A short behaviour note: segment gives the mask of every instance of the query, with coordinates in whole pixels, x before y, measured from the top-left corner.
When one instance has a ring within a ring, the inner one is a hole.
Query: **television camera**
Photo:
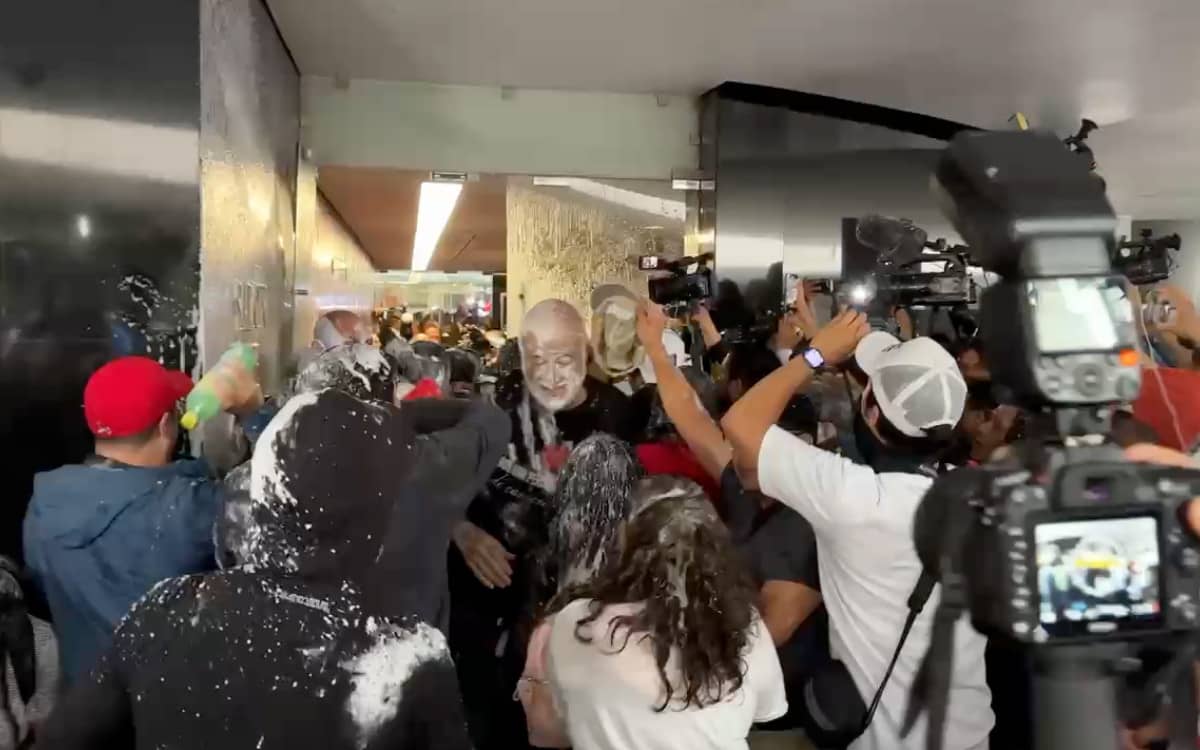
[[[665,308],[669,315],[675,315],[688,308],[694,303],[710,298],[713,292],[713,275],[711,265],[714,257],[710,252],[698,256],[669,260],[661,256],[647,255],[638,257],[639,270],[657,273],[648,280],[649,299]]]
[[[907,732],[923,712],[929,715],[927,747],[940,749],[951,678],[954,625],[965,611],[980,632],[1024,644],[1033,668],[1034,748],[1116,747],[1118,725],[1147,721],[1149,704],[1174,690],[1171,741],[1196,743],[1195,691],[1191,684],[1192,632],[1200,621],[1200,545],[1179,519],[1181,505],[1200,493],[1200,471],[1127,463],[1115,447],[1102,444],[1113,405],[1136,397],[1141,376],[1136,329],[1124,279],[1111,271],[1116,219],[1098,179],[1052,135],[1029,131],[973,133],[958,135],[943,154],[936,171],[935,189],[976,261],[1002,278],[981,294],[979,326],[1000,400],[1024,406],[1029,415],[1030,435],[1003,462],[949,472],[935,480],[914,518],[914,542],[924,566],[939,579],[942,589],[931,638],[905,719]],[[1117,701],[1120,676],[1137,674],[1141,686],[1134,700]],[[1147,653],[1171,654],[1161,671],[1148,671]]]
[[[858,307],[870,306],[873,300],[884,314],[893,307],[963,307],[976,302],[976,286],[969,274],[970,250],[964,245],[949,245],[944,238],[929,242],[927,232],[906,219],[869,215],[855,221],[854,240],[877,253],[875,267],[872,273],[840,286],[840,293],[845,303]],[[939,266],[941,270],[929,270],[929,266]]]
[[[1177,233],[1154,238],[1152,229],[1141,229],[1139,239],[1127,240],[1123,237],[1116,245],[1111,260],[1114,269],[1122,274],[1133,284],[1139,286],[1153,284],[1166,280],[1174,266],[1173,253],[1181,250],[1181,238]]]

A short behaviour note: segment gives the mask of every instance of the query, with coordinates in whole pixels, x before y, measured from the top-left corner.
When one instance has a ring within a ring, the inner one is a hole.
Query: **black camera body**
[[[1181,525],[1178,507],[1200,493],[1200,475],[1180,469],[1143,467],[1127,463],[1099,461],[1064,465],[1055,472],[1052,486],[1031,481],[1027,470],[993,470],[970,502],[977,504],[978,520],[969,541],[975,553],[966,559],[970,609],[973,621],[980,630],[1028,644],[1086,643],[1156,635],[1195,629],[1200,615],[1200,553],[1190,531]]]
[[[976,286],[968,271],[968,255],[964,252],[937,255],[927,254],[918,261],[905,267],[882,266],[878,272],[878,297],[894,306],[957,307],[976,303]],[[944,262],[944,268],[940,271],[922,271],[919,267],[921,263]]]
[[[1154,284],[1168,279],[1173,266],[1172,253],[1181,250],[1181,239],[1178,233],[1155,238],[1151,229],[1143,229],[1140,233],[1140,238],[1136,240],[1122,240],[1118,243],[1112,256],[1112,267],[1138,286]]]
[[[640,256],[638,260],[640,270],[648,272],[665,272],[665,275],[651,277],[648,281],[649,296],[652,301],[667,308],[670,314],[676,314],[697,302],[711,298],[713,294],[713,273],[710,265],[713,259],[711,253],[694,257],[686,257],[673,261],[657,256]]]
[[[843,252],[871,258],[869,272],[849,273],[836,292],[839,303],[866,311],[869,316],[887,319],[893,307],[946,307],[959,308],[976,303],[976,284],[969,274],[970,252],[966,246],[949,246],[944,239],[928,241],[927,232],[907,219],[868,215],[855,220],[843,220]],[[941,270],[928,270],[928,265],[941,265]]]
[[[951,471],[935,480],[914,518],[914,542],[925,569],[935,573],[943,588],[922,673],[933,676],[913,688],[908,721],[928,708],[930,748],[938,746],[950,684],[940,664],[952,654],[955,622],[966,612],[979,630],[1027,645],[1033,666],[1034,748],[1116,746],[1117,713],[1115,676],[1141,669],[1133,644],[1170,644],[1185,666],[1192,656],[1179,650],[1178,638],[1191,639],[1200,605],[1200,545],[1180,517],[1185,504],[1200,493],[1200,471],[1126,462],[1117,448],[1103,444],[1114,404],[1134,399],[1140,390],[1141,368],[1134,311],[1125,293],[1126,279],[1112,273],[1116,218],[1091,167],[1049,134],[996,132],[958,135],[937,167],[935,185],[951,219],[982,267],[1002,277],[980,295],[980,330],[998,400],[1025,408],[1029,434],[1002,463]],[[1195,716],[1178,724],[1195,745]]]

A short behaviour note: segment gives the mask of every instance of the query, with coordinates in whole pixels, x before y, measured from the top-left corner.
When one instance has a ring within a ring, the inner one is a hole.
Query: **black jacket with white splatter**
[[[245,565],[218,573],[165,580],[136,605],[117,630],[113,648],[89,679],[74,687],[47,722],[39,748],[279,748],[283,750],[393,748],[453,750],[469,747],[454,668],[442,634],[419,616],[381,616],[368,593],[379,588],[371,576],[390,539],[397,488],[412,480],[411,452],[397,449],[415,442],[415,426],[392,407],[368,404],[336,391],[299,395],[287,403],[260,438],[250,472],[251,522],[239,543]],[[418,521],[415,504],[406,517]]]

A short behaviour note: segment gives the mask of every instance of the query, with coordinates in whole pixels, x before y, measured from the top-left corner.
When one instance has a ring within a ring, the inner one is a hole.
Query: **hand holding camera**
[[[1175,285],[1167,284],[1156,289],[1150,296],[1148,306],[1151,312],[1147,325],[1154,331],[1171,334],[1190,342],[1200,342],[1200,316],[1188,294]]]
[[[845,310],[833,319],[813,337],[811,344],[822,356],[827,365],[836,365],[842,363],[853,354],[859,341],[871,331],[867,317],[863,312],[855,310]]]

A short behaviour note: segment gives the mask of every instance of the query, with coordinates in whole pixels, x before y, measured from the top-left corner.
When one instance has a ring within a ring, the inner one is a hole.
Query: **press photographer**
[[[921,336],[902,343],[885,332],[870,332],[865,314],[847,310],[815,334],[808,349],[755,386],[727,412],[721,424],[733,448],[735,465],[743,480],[798,512],[812,525],[817,541],[821,588],[830,623],[830,647],[836,661],[815,675],[805,695],[806,732],[822,746],[877,750],[922,747],[921,728],[904,740],[900,736],[906,701],[933,626],[932,608],[921,608],[933,588],[933,579],[924,575],[911,539],[913,516],[934,478],[932,467],[951,444],[955,426],[962,414],[967,390],[954,358],[933,340]],[[855,422],[854,439],[866,465],[815,447],[774,425],[791,398],[811,385],[816,369],[841,365],[853,356],[868,378]],[[993,719],[983,660],[985,641],[964,619],[958,623],[948,730],[949,746],[961,750],[986,747]]]
[[[1200,474],[1190,470],[1129,463],[1118,447],[1102,443],[1111,426],[1112,406],[1136,398],[1142,375],[1137,330],[1124,279],[1111,273],[1116,220],[1099,180],[1052,136],[1032,133],[978,133],[956,137],[937,168],[937,186],[952,205],[951,218],[983,267],[1003,277],[982,294],[980,328],[995,389],[1028,413],[1028,436],[1003,462],[949,473],[934,482],[916,515],[912,534],[922,565],[942,583],[930,648],[922,663],[904,722],[908,738],[918,735],[922,717],[928,716],[926,748],[956,747],[954,691],[962,614],[968,610],[975,627],[990,637],[1021,643],[1033,667],[1034,748],[1118,748],[1120,727],[1145,727],[1161,715],[1161,703],[1171,701],[1169,733],[1174,747],[1196,747],[1195,697],[1191,677],[1200,550],[1191,531],[1181,525],[1181,511],[1200,488]]]

